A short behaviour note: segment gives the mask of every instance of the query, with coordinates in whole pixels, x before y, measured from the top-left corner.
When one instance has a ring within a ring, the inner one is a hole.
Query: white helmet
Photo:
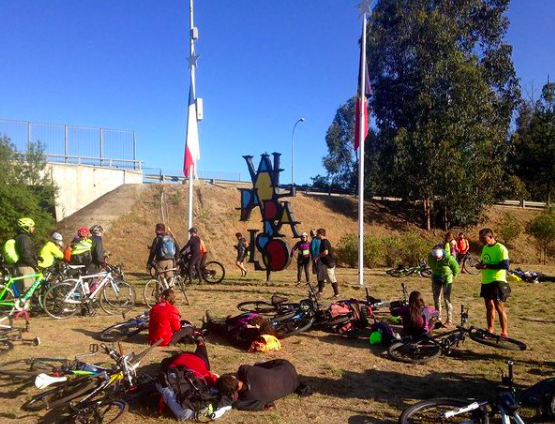
[[[308,234],[306,232],[302,232],[301,235],[301,237],[308,237]]]
[[[61,234],[57,232],[53,232],[55,233],[52,233],[51,238],[56,241],[63,241],[63,238]]]
[[[431,252],[432,256],[437,260],[438,260],[442,259],[445,253],[443,249],[439,247],[435,247]]]

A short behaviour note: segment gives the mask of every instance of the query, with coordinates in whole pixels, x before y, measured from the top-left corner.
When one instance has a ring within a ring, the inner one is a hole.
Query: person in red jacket
[[[176,298],[175,292],[171,289],[166,289],[162,294],[161,300],[153,306],[149,313],[149,344],[153,344],[162,338],[164,341],[158,346],[165,346],[182,342],[188,342],[195,331],[194,327],[186,321],[181,321],[181,316],[178,310],[174,305]]]

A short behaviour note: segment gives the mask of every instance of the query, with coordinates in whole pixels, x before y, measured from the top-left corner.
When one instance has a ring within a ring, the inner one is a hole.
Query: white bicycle
[[[158,278],[149,280],[145,285],[143,291],[143,296],[145,304],[150,308],[159,301],[164,290],[177,287],[182,293],[184,297],[184,304],[189,305],[189,300],[186,291],[186,286],[183,277],[179,274],[180,270],[178,267],[165,270],[157,270]],[[173,271],[173,276],[168,278],[166,274]]]
[[[87,275],[80,275],[73,279],[68,279],[49,288],[44,297],[44,310],[50,316],[57,319],[69,318],[80,311],[86,314],[93,315],[98,303],[102,310],[110,315],[125,313],[135,306],[136,294],[134,287],[125,281],[120,267],[106,265],[106,270],[97,274]]]

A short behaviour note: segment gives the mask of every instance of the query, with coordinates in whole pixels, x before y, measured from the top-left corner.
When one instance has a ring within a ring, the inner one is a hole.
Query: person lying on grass
[[[426,306],[421,293],[417,291],[412,291],[409,296],[409,305],[398,307],[391,310],[391,314],[394,316],[399,316],[402,318],[404,334],[408,336],[420,336],[429,333],[435,328],[439,314],[434,308]]]
[[[279,350],[282,346],[277,339],[275,331],[269,320],[257,313],[250,312],[246,312],[236,316],[219,319],[214,318],[210,311],[206,311],[206,315],[204,329],[224,337],[237,347],[248,350],[250,352],[266,352],[272,350]]]

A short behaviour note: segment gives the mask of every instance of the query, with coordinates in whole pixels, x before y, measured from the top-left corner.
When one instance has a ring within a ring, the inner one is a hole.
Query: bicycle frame
[[[0,292],[0,306],[8,306],[15,307],[16,310],[20,311],[28,309],[28,304],[26,301],[32,297],[35,292],[45,281],[43,274],[41,272],[15,277],[10,277]],[[27,279],[29,278],[34,278],[35,280],[32,286],[21,296],[17,289],[15,282]],[[17,300],[15,301],[10,301],[2,300],[5,298],[6,294],[10,288],[12,288],[14,296]]]
[[[92,300],[96,299],[99,293],[104,289],[106,285],[111,284],[114,291],[118,292],[119,288],[115,283],[114,285],[114,280],[110,271],[107,271],[96,274],[81,276],[81,275],[73,281],[77,281],[73,288],[66,296],[64,302],[76,304],[84,303],[82,299],[76,300],[72,299],[72,298],[79,287],[83,287],[86,280],[92,280],[96,278],[102,277],[102,278],[93,291],[86,294],[85,299],[88,300]]]

